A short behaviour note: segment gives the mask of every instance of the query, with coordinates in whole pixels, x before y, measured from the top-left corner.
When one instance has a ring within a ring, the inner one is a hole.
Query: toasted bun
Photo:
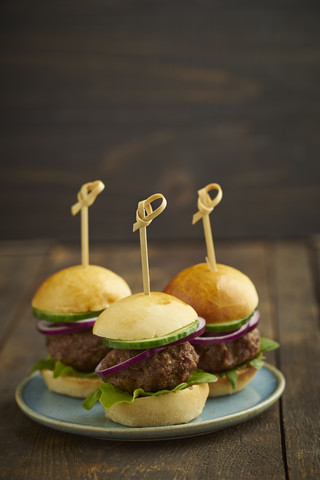
[[[227,377],[225,376],[221,378],[217,375],[218,381],[214,383],[209,383],[209,397],[218,397],[226,395],[231,395],[243,389],[250,383],[257,371],[255,368],[250,366],[242,370],[237,371],[238,375],[237,384],[235,389],[233,389],[231,384]]]
[[[92,392],[98,388],[101,382],[101,378],[89,378],[69,376],[61,376],[57,378],[53,378],[53,372],[50,370],[41,370],[40,372],[43,379],[48,389],[53,392],[73,397],[81,398],[85,398]]]
[[[206,263],[201,263],[190,267],[177,274],[167,285],[163,291],[169,294],[174,295],[193,307],[199,315],[205,319],[207,323],[222,323],[228,321],[245,318],[251,314],[256,308],[258,304],[258,295],[254,285],[250,279],[244,274],[238,270],[229,266],[217,264],[217,271],[212,271]]]
[[[193,322],[197,319],[198,315],[194,309],[180,300],[170,295],[160,292],[153,292],[148,295],[140,293],[124,298],[113,304],[106,310],[102,312],[96,321],[92,331],[95,335],[112,339],[131,340],[136,340],[151,339],[164,336]]]
[[[199,416],[202,413],[209,391],[208,383],[190,386],[189,388],[157,396],[142,397],[135,399],[133,403],[126,403],[124,402],[116,404],[110,409],[105,409],[105,413],[106,417],[120,424],[133,427],[152,427],[172,425],[187,423]]]
[[[131,290],[123,278],[111,271],[101,266],[90,265],[85,267],[81,265],[77,265],[59,271],[47,278],[40,286],[33,297],[32,306],[41,310],[54,313],[77,313],[101,311],[117,300],[131,294]]]

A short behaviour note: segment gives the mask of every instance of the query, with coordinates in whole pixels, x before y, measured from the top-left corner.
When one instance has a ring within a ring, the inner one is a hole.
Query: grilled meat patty
[[[106,346],[104,344],[101,338],[96,336],[89,330],[85,330],[77,333],[58,335],[50,335],[46,336],[46,344],[51,357],[56,361],[60,361],[80,371],[85,372],[93,371],[98,364],[110,349]]]
[[[199,357],[194,348],[188,341],[177,345],[167,347],[148,358],[130,367],[104,377],[103,380],[112,384],[120,390],[132,393],[137,388],[142,388],[147,392],[153,392],[164,389],[170,390],[180,383],[187,381],[192,371],[196,369]],[[143,351],[144,350],[124,350],[112,349],[103,360],[101,366],[104,369],[125,361]]]
[[[254,358],[260,349],[260,334],[257,328],[237,339],[229,342],[213,344],[194,345],[195,349],[200,356],[198,366],[201,369],[211,372],[220,372],[231,369]]]

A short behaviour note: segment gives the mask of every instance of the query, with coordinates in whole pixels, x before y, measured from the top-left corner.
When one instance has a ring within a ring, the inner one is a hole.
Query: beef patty
[[[77,370],[84,372],[88,372],[93,371],[98,364],[110,349],[105,345],[100,337],[96,336],[89,330],[69,334],[46,336],[46,344],[51,357],[56,361],[60,361],[72,367]]]
[[[198,367],[209,372],[220,372],[231,369],[248,361],[254,358],[260,349],[260,334],[257,328],[235,340],[223,343],[212,344],[194,345],[195,348],[200,357],[199,360]]]
[[[109,375],[105,376],[103,380],[112,384],[120,390],[132,393],[137,388],[142,388],[147,392],[153,392],[164,389],[170,390],[180,383],[187,381],[192,371],[196,369],[199,356],[191,344],[187,342],[176,345],[167,347],[147,359],[143,360],[132,366]],[[120,350],[114,349],[109,352],[103,360],[101,364],[101,368],[105,369],[129,359],[144,350]]]

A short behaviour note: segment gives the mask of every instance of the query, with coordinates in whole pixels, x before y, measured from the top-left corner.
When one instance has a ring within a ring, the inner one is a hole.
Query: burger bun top
[[[206,263],[200,263],[187,268],[176,275],[167,285],[163,291],[169,294],[174,295],[193,307],[199,315],[205,319],[207,323],[216,324],[230,321],[245,318],[252,314],[257,307],[258,303],[258,295],[255,286],[248,276],[236,269],[232,267],[217,263],[215,271],[211,270]]]
[[[151,292],[150,294],[138,293],[122,299],[112,305],[106,310],[102,312],[96,321],[92,331],[95,335],[112,339],[119,339],[125,341],[136,340],[153,339],[167,335],[194,322],[198,317],[196,311],[189,305],[171,295],[160,292]]]
[[[77,313],[101,311],[117,300],[131,294],[131,290],[126,282],[123,278],[111,271],[101,266],[91,265],[85,266],[77,265],[60,270],[49,277],[40,285],[33,298],[32,303],[33,307],[47,312],[58,313]]]

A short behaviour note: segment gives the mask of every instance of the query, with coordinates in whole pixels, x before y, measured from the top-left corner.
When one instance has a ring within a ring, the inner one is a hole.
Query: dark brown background
[[[215,239],[275,236],[300,236],[319,232],[320,203],[319,132],[319,79],[320,67],[319,2],[308,0],[152,1],[136,0],[78,1],[6,1],[0,4],[0,90],[1,94],[0,131],[0,171],[1,239],[36,239],[78,240],[80,219],[71,217],[70,208],[82,183],[100,178],[107,188],[90,211],[91,239],[138,241],[132,230],[137,202],[156,192],[162,192],[168,200],[168,208],[149,230],[150,237],[173,240],[202,238],[201,224],[191,227],[191,218],[196,209],[197,190],[210,182],[220,182],[224,192],[224,199],[212,216]]]

